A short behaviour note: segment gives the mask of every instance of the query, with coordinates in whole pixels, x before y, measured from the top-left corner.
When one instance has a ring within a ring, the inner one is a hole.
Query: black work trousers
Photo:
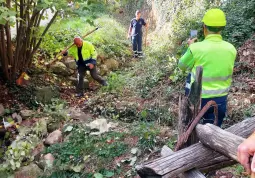
[[[138,35],[132,36],[132,40],[133,52],[135,56],[143,55],[142,54],[142,34],[136,34]]]
[[[97,74],[96,66],[95,64],[93,69],[91,69],[87,66],[83,65],[78,65],[78,77],[77,75],[78,81],[77,87],[76,89],[77,93],[83,93],[84,87],[84,79],[86,71],[90,71],[90,74],[94,80],[95,80],[102,85],[105,85],[106,81],[101,77]]]

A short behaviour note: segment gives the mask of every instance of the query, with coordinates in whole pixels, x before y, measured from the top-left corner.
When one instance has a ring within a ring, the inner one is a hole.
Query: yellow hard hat
[[[207,11],[204,16],[202,21],[205,25],[215,27],[213,26],[218,27],[226,26],[226,18],[225,14],[222,10],[218,9],[211,9]]]

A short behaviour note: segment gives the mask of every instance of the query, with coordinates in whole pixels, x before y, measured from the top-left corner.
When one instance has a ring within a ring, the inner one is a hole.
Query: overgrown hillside
[[[0,80],[0,116],[1,121],[0,128],[0,177],[14,176],[18,178],[26,176],[46,178],[90,178],[119,177],[138,177],[135,168],[137,164],[157,158],[161,155],[161,148],[165,145],[173,149],[176,144],[177,137],[178,109],[179,96],[184,93],[185,78],[187,74],[182,72],[177,66],[179,57],[188,49],[186,43],[191,29],[199,29],[199,40],[203,40],[201,19],[208,8],[219,7],[227,13],[228,23],[223,34],[224,39],[234,44],[238,51],[238,57],[236,61],[233,85],[229,97],[228,114],[224,121],[223,127],[225,128],[248,117],[255,116],[255,85],[254,54],[255,50],[254,35],[255,0],[246,2],[235,0],[228,1],[188,0],[183,1],[175,0],[139,0],[121,1],[109,0],[103,5],[95,1],[92,5],[80,2],[75,3],[72,10],[79,10],[78,14],[69,16],[67,11],[57,18],[43,38],[41,45],[34,57],[32,66],[26,72],[30,78],[27,83],[22,86]],[[60,57],[57,63],[48,68],[44,65],[51,60],[62,50],[72,42],[74,36],[82,36],[96,27],[101,27],[85,39],[93,43],[98,51],[97,64],[98,73],[108,80],[108,86],[100,87],[88,74],[84,80],[85,96],[81,98],[74,97],[77,73],[74,59],[70,57]],[[131,42],[126,37],[129,22],[138,8],[144,12],[143,17],[148,21],[150,25],[146,48],[144,44],[145,57],[141,59],[132,58]],[[243,166],[236,165],[225,170],[219,171],[211,177],[227,176],[232,177],[245,177]],[[37,29],[40,33],[45,28],[41,27]]]

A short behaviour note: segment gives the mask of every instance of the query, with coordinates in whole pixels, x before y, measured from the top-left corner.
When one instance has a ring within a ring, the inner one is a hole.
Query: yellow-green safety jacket
[[[225,96],[227,95],[231,85],[232,79],[233,70],[237,52],[234,46],[227,42],[222,40],[222,36],[218,34],[211,34],[206,37],[204,41],[191,44],[187,51],[181,58],[178,65],[182,70],[191,70],[191,84],[194,82],[196,74],[196,66],[203,66],[202,89],[202,98],[211,98]]]
[[[83,41],[82,52],[81,50],[82,56],[84,61],[91,59],[97,60],[96,59],[97,55],[96,51],[94,47],[91,43],[87,41]],[[75,45],[74,45],[68,50],[68,54],[74,57],[77,63],[78,59],[79,61],[78,52],[78,47]]]

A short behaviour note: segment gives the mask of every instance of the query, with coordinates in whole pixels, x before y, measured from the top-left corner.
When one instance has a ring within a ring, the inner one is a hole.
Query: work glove
[[[94,67],[94,65],[90,63],[89,63],[85,65],[89,67],[89,69],[93,69]]]
[[[61,53],[63,54],[61,55],[65,55],[63,56],[67,55],[67,50],[63,50]]]

